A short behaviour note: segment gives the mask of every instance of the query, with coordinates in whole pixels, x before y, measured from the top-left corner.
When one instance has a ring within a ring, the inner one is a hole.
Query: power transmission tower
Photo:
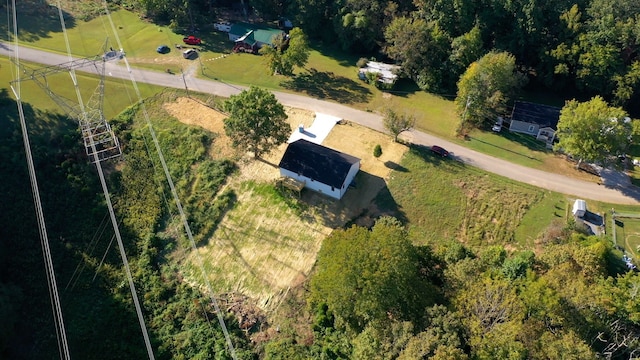
[[[119,53],[113,50],[107,51],[106,41],[101,55],[73,60],[65,63],[36,69],[31,69],[21,64],[19,65],[24,76],[10,83],[32,81],[37,85],[59,106],[72,118],[78,122],[86,152],[91,162],[95,163],[122,156],[121,148],[117,138],[105,118],[103,110],[104,100],[104,86],[106,62],[121,57]],[[47,77],[62,72],[69,72],[74,87],[78,92],[78,84],[74,70],[93,66],[99,77],[99,83],[88,102],[84,104],[79,100],[75,102],[56,93],[52,90]]]

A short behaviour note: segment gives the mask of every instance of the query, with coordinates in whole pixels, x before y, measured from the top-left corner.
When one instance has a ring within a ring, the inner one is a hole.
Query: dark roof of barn
[[[289,144],[280,162],[279,167],[293,172],[336,188],[341,188],[352,165],[361,161],[358,158],[311,142],[304,139],[300,139]]]
[[[540,125],[540,127],[550,127],[556,130],[560,114],[560,108],[552,106],[520,101],[516,101],[513,110],[511,118],[513,120],[536,124]]]

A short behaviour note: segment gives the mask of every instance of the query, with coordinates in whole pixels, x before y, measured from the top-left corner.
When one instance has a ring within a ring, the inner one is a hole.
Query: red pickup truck
[[[182,39],[185,44],[192,45],[200,45],[201,43],[201,39],[196,37],[192,35],[189,36]]]

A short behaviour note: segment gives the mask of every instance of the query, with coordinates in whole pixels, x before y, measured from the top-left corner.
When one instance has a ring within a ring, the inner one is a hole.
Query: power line
[[[140,92],[126,57],[124,59],[129,75],[131,81],[135,91],[148,128],[157,152],[175,203],[179,212],[188,238],[202,274],[226,341],[230,354],[234,360],[237,360],[237,355],[220,309],[204,267],[204,263],[197,249],[188,220],[183,208],[160,146],[156,134],[154,130]],[[102,1],[109,20],[119,48],[122,49],[122,44],[116,30],[109,11],[106,1]]]
[[[42,247],[49,292],[52,308],[59,353],[62,359],[70,359],[70,354],[67,339],[62,310],[59,297],[49,242],[44,215],[40,198],[39,190],[27,128],[24,112],[21,99],[21,84],[17,82],[16,87],[11,84],[11,88],[16,98],[20,121],[31,186],[37,218],[38,228]],[[19,67],[20,61],[19,54],[16,1],[12,0],[14,45],[16,68],[16,79],[19,75]]]
[[[105,229],[105,221],[108,217],[108,213],[106,213],[102,220],[98,228],[94,233],[94,235],[85,252],[90,256],[95,248]],[[65,291],[68,289],[73,281],[72,291],[80,276],[84,270],[85,264],[85,260],[83,257],[78,263],[70,279],[65,287]]]
[[[141,306],[139,301],[123,243],[111,199],[102,168],[102,162],[97,149],[95,135],[96,128],[83,129],[88,137],[84,141],[88,140],[91,151],[89,154],[91,160],[95,163],[109,212],[116,239],[118,243],[123,263],[127,277],[138,319],[142,332],[149,359],[154,360],[155,358],[144,319]],[[80,108],[82,119],[81,123],[90,124],[92,115],[88,115],[88,110],[84,105],[75,73],[75,69],[72,67],[69,72],[73,81]],[[57,1],[58,9],[69,60],[73,61],[60,2]],[[99,87],[100,106],[104,93],[104,63],[105,59],[103,57],[103,64]],[[101,109],[93,109],[98,111],[97,117],[104,121],[104,115]]]

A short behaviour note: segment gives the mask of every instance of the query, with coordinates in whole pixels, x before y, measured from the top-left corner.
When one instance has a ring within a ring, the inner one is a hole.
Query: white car
[[[190,59],[196,57],[197,57],[197,51],[193,49],[188,49],[183,52],[183,57],[186,59]]]
[[[500,132],[502,128],[502,123],[503,125],[504,120],[500,115],[497,119],[496,123],[493,125],[492,130],[492,131],[496,132]]]

